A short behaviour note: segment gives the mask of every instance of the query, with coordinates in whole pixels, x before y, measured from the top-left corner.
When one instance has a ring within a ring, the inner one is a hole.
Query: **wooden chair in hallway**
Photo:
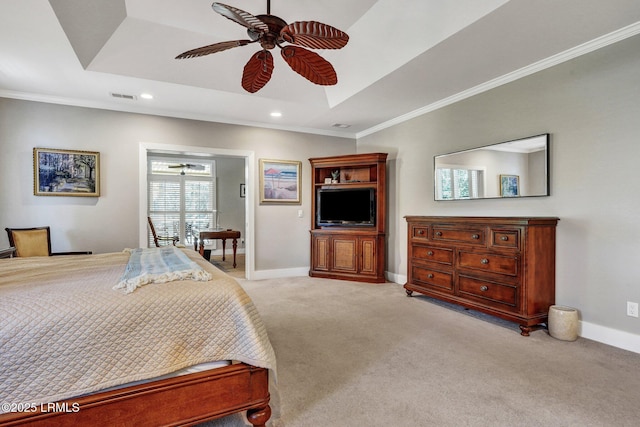
[[[179,236],[158,236],[155,229],[152,219],[149,217],[147,217],[149,226],[153,237],[154,243],[156,247],[161,247],[160,242],[166,242],[171,241],[173,245],[174,247],[179,240]]]

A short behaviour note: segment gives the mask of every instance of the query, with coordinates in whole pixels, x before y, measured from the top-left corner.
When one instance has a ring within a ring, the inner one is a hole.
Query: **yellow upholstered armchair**
[[[72,252],[59,252],[53,253],[51,250],[50,227],[46,227],[26,228],[4,228],[7,232],[10,246],[15,247],[15,256],[20,257],[46,256],[65,255],[81,255],[92,254],[92,251]]]

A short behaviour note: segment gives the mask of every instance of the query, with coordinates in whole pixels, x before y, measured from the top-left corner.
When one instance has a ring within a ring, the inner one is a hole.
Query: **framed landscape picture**
[[[301,161],[271,160],[259,159],[260,195],[260,204],[301,204]]]
[[[520,195],[519,188],[519,176],[515,175],[500,175],[500,191],[501,197],[517,197]]]
[[[100,152],[64,150],[57,149],[33,148],[34,174],[34,196],[73,196],[96,197],[100,196]]]

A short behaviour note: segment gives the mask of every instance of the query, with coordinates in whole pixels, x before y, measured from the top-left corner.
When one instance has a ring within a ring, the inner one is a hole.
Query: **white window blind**
[[[161,157],[156,158],[149,156],[148,161],[148,215],[152,220],[158,236],[178,236],[181,242],[188,244],[192,242],[191,229],[196,228],[210,228],[216,225],[216,200],[215,161],[211,159],[203,160],[165,158]],[[148,246],[154,246],[150,229],[148,235]],[[179,164],[192,165],[192,167],[172,167]]]
[[[437,200],[466,199],[478,198],[483,189],[483,171],[476,169],[452,168],[438,168],[436,171],[436,182]]]

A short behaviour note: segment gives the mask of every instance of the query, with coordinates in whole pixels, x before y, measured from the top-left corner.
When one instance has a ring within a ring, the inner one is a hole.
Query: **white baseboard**
[[[640,335],[630,333],[602,326],[586,322],[580,322],[579,328],[579,336],[588,339],[619,348],[637,353],[640,353]],[[387,279],[392,282],[403,285],[407,280],[407,276],[386,272]]]
[[[305,276],[309,275],[309,267],[299,267],[297,268],[282,269],[262,270],[258,270],[254,271],[251,280],[260,280],[278,278],[294,277]]]
[[[213,255],[220,256],[223,254],[222,248],[217,249],[213,249],[209,247],[205,246],[205,250],[211,250],[211,254]],[[227,247],[225,251],[225,256],[227,257],[229,256],[233,257],[233,252]],[[236,252],[236,254],[245,254],[245,248],[238,248]]]
[[[388,272],[388,270],[385,274],[388,281],[399,284],[404,285],[407,281],[407,276],[405,275],[401,275],[394,273]]]
[[[580,322],[580,329],[579,334],[581,337],[619,348],[637,353],[640,353],[640,335],[630,333],[586,322]]]
[[[259,270],[255,271],[252,280],[259,280],[277,278],[308,276],[309,274],[309,267],[297,267],[299,268],[264,270]],[[399,275],[394,273],[385,272],[388,281],[400,284],[406,283],[407,277],[403,275]]]

